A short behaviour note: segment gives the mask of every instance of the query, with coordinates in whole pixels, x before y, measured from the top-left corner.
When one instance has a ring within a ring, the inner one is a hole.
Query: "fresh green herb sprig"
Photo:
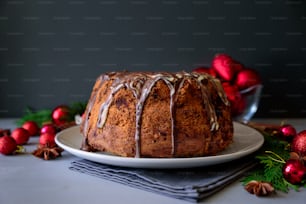
[[[27,121],[32,121],[36,122],[39,126],[40,128],[44,123],[51,122],[52,122],[52,110],[48,109],[46,109],[35,111],[35,110],[28,107],[29,108],[26,108],[24,115],[15,123],[19,126],[20,126]],[[73,102],[69,107],[69,121],[73,121],[74,120],[74,116],[78,114],[81,115],[85,110],[87,104],[83,102]]]
[[[16,123],[19,127],[20,126],[27,121],[33,121],[37,123],[40,128],[43,124],[44,123],[48,122],[52,122],[52,116],[51,118],[52,110],[46,109],[41,110],[37,111],[35,111],[32,109],[28,107],[28,109],[27,107],[24,114],[19,120],[18,119]]]
[[[289,148],[289,143],[285,141],[281,140],[274,135],[268,132],[262,131],[265,141],[257,156],[255,157],[259,163],[258,167],[248,175],[242,180],[243,185],[246,185],[250,180],[262,181],[271,183],[276,190],[284,192],[288,192],[290,188],[296,190],[300,189],[298,185],[294,185],[285,180],[283,176],[282,168],[286,160],[290,158]]]

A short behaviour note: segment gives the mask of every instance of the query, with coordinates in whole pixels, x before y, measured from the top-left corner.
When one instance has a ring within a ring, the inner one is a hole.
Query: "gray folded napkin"
[[[247,157],[247,158],[237,160],[230,162],[217,165],[196,168],[180,169],[140,169],[119,167],[101,164],[82,159],[83,160],[72,161],[70,168],[71,170],[117,182],[133,187],[168,196],[193,202],[196,202],[205,198],[220,190],[243,175],[247,171],[254,167],[256,164],[252,158]]]

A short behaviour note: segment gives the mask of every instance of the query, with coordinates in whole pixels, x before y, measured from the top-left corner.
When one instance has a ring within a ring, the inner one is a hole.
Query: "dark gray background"
[[[259,109],[255,117],[306,117],[305,89],[306,79],[306,1],[261,0],[255,1],[227,1],[199,0],[195,1],[137,0],[78,0],[0,0],[0,117],[12,117],[21,116],[27,105],[36,109],[52,108],[60,104],[70,104],[76,101],[87,101],[95,80],[100,73],[117,70],[147,70],[190,71],[197,66],[209,66],[215,53],[227,53],[246,66],[258,70],[263,80],[264,88]]]

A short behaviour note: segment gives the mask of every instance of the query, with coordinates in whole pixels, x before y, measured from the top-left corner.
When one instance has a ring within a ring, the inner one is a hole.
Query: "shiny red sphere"
[[[17,148],[17,146],[16,141],[10,136],[7,135],[0,137],[0,153],[4,155],[9,155],[15,152]]]
[[[47,146],[52,147],[56,145],[55,140],[55,135],[53,134],[47,133],[43,133],[45,134],[40,135],[39,142],[40,145],[49,145]]]
[[[38,135],[39,131],[39,128],[36,122],[32,121],[27,121],[21,126],[25,129],[28,130],[29,134],[30,132],[30,136],[33,136]]]
[[[297,153],[302,156],[306,156],[306,130],[302,130],[304,131],[299,132],[293,139],[291,143],[291,149],[292,151]]]
[[[53,122],[57,125],[62,125],[66,123],[67,121],[68,123],[69,117],[69,107],[64,105],[63,105],[56,107],[52,112],[52,118]]]
[[[30,137],[30,135],[29,131],[21,127],[14,129],[11,134],[11,137],[15,140],[17,145],[22,145],[27,143]]]
[[[290,139],[296,136],[297,133],[295,128],[291,125],[287,124],[286,125],[282,125],[279,130],[285,139],[286,138],[290,138]]]
[[[290,159],[288,160],[287,160],[283,167],[283,175],[286,180],[292,184],[297,184],[301,183],[305,176],[305,169],[304,165],[299,161],[301,160]]]
[[[235,83],[239,89],[239,90],[243,90],[252,87],[252,86],[260,84],[261,82],[259,75],[252,69],[244,69],[239,72],[238,73],[236,77]]]
[[[57,131],[56,130],[55,126],[52,124],[46,124],[44,125],[43,125],[40,131],[40,134],[48,133],[53,134],[55,135]]]
[[[212,66],[213,68],[221,78],[222,79],[226,81],[232,81],[234,77],[235,73],[235,69],[233,65],[234,63],[234,61],[229,55],[225,54],[218,54],[213,58],[212,62]]]

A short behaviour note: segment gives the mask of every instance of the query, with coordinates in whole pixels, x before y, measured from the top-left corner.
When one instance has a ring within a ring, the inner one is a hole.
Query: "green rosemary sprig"
[[[283,176],[282,168],[285,163],[290,157],[290,153],[288,147],[289,147],[289,143],[285,141],[280,139],[269,132],[261,131],[264,136],[264,140],[265,140],[264,144],[260,150],[255,158],[259,163],[258,167],[254,170],[242,180],[243,185],[246,185],[249,181],[254,180],[267,182],[271,183],[276,190],[284,192],[288,192],[290,188],[298,191],[299,187],[298,185],[294,185],[285,180]]]

